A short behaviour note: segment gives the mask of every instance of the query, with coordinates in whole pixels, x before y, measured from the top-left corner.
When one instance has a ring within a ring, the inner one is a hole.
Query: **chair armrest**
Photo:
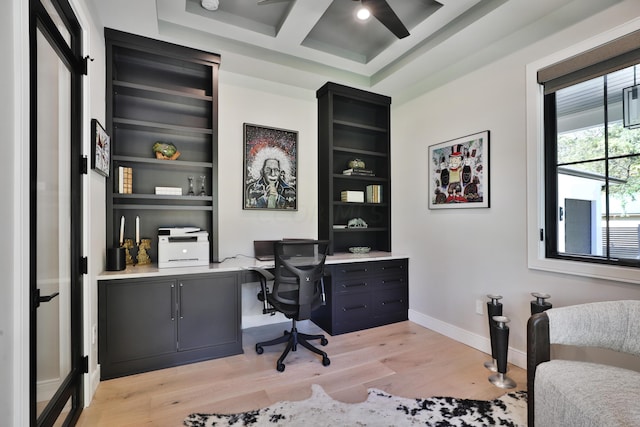
[[[534,391],[535,373],[536,369],[539,364],[550,360],[549,320],[546,311],[532,315],[529,319],[527,325],[527,390],[528,412],[528,426],[534,426]]]
[[[261,289],[258,295],[258,299],[263,302],[263,314],[271,313],[272,315],[275,314],[275,308],[271,307],[268,301],[267,296],[269,294],[269,290],[267,284],[268,281],[273,281],[275,277],[272,273],[267,270],[263,268],[257,267],[248,267],[247,270],[256,272],[261,285]]]
[[[262,276],[260,278],[261,282],[263,280],[269,281],[274,280],[274,276],[271,272],[266,269],[259,267],[248,267],[247,270],[256,272],[257,273]]]

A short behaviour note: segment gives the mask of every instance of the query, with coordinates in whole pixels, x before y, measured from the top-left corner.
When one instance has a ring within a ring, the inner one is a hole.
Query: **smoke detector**
[[[202,0],[201,3],[202,7],[208,10],[212,10],[213,11],[218,9],[219,5],[219,0]]]

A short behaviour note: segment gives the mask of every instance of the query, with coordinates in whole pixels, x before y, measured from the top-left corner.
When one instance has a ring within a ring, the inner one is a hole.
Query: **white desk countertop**
[[[104,271],[97,276],[97,280],[109,280],[154,277],[197,274],[247,270],[253,267],[258,267],[269,268],[274,266],[273,261],[259,261],[254,258],[240,255],[217,263],[211,263],[206,266],[184,267],[176,267],[159,269],[156,264],[140,266],[127,266],[125,270],[115,271]],[[326,264],[334,264],[360,262],[390,260],[408,258],[406,255],[396,254],[389,252],[373,251],[367,254],[337,253],[327,257]]]

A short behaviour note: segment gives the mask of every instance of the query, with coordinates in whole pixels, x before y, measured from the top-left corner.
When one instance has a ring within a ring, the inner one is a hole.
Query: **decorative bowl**
[[[348,249],[351,253],[358,254],[365,254],[370,252],[371,248],[369,247],[349,247]]]

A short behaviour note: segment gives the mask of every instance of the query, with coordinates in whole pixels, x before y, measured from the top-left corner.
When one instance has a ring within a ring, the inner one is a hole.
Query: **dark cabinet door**
[[[238,325],[240,324],[238,275],[234,273],[229,275],[201,276],[195,276],[191,278],[180,278],[177,283],[179,324],[178,333],[178,351],[184,351],[208,347],[221,346],[239,342],[239,330]]]
[[[175,280],[152,279],[148,280],[124,281],[120,283],[110,283],[102,288],[104,293],[105,327],[103,339],[105,344],[101,349],[100,359],[115,365],[121,362],[136,360],[172,353],[176,351],[176,326],[177,322],[175,308],[176,303]]]

